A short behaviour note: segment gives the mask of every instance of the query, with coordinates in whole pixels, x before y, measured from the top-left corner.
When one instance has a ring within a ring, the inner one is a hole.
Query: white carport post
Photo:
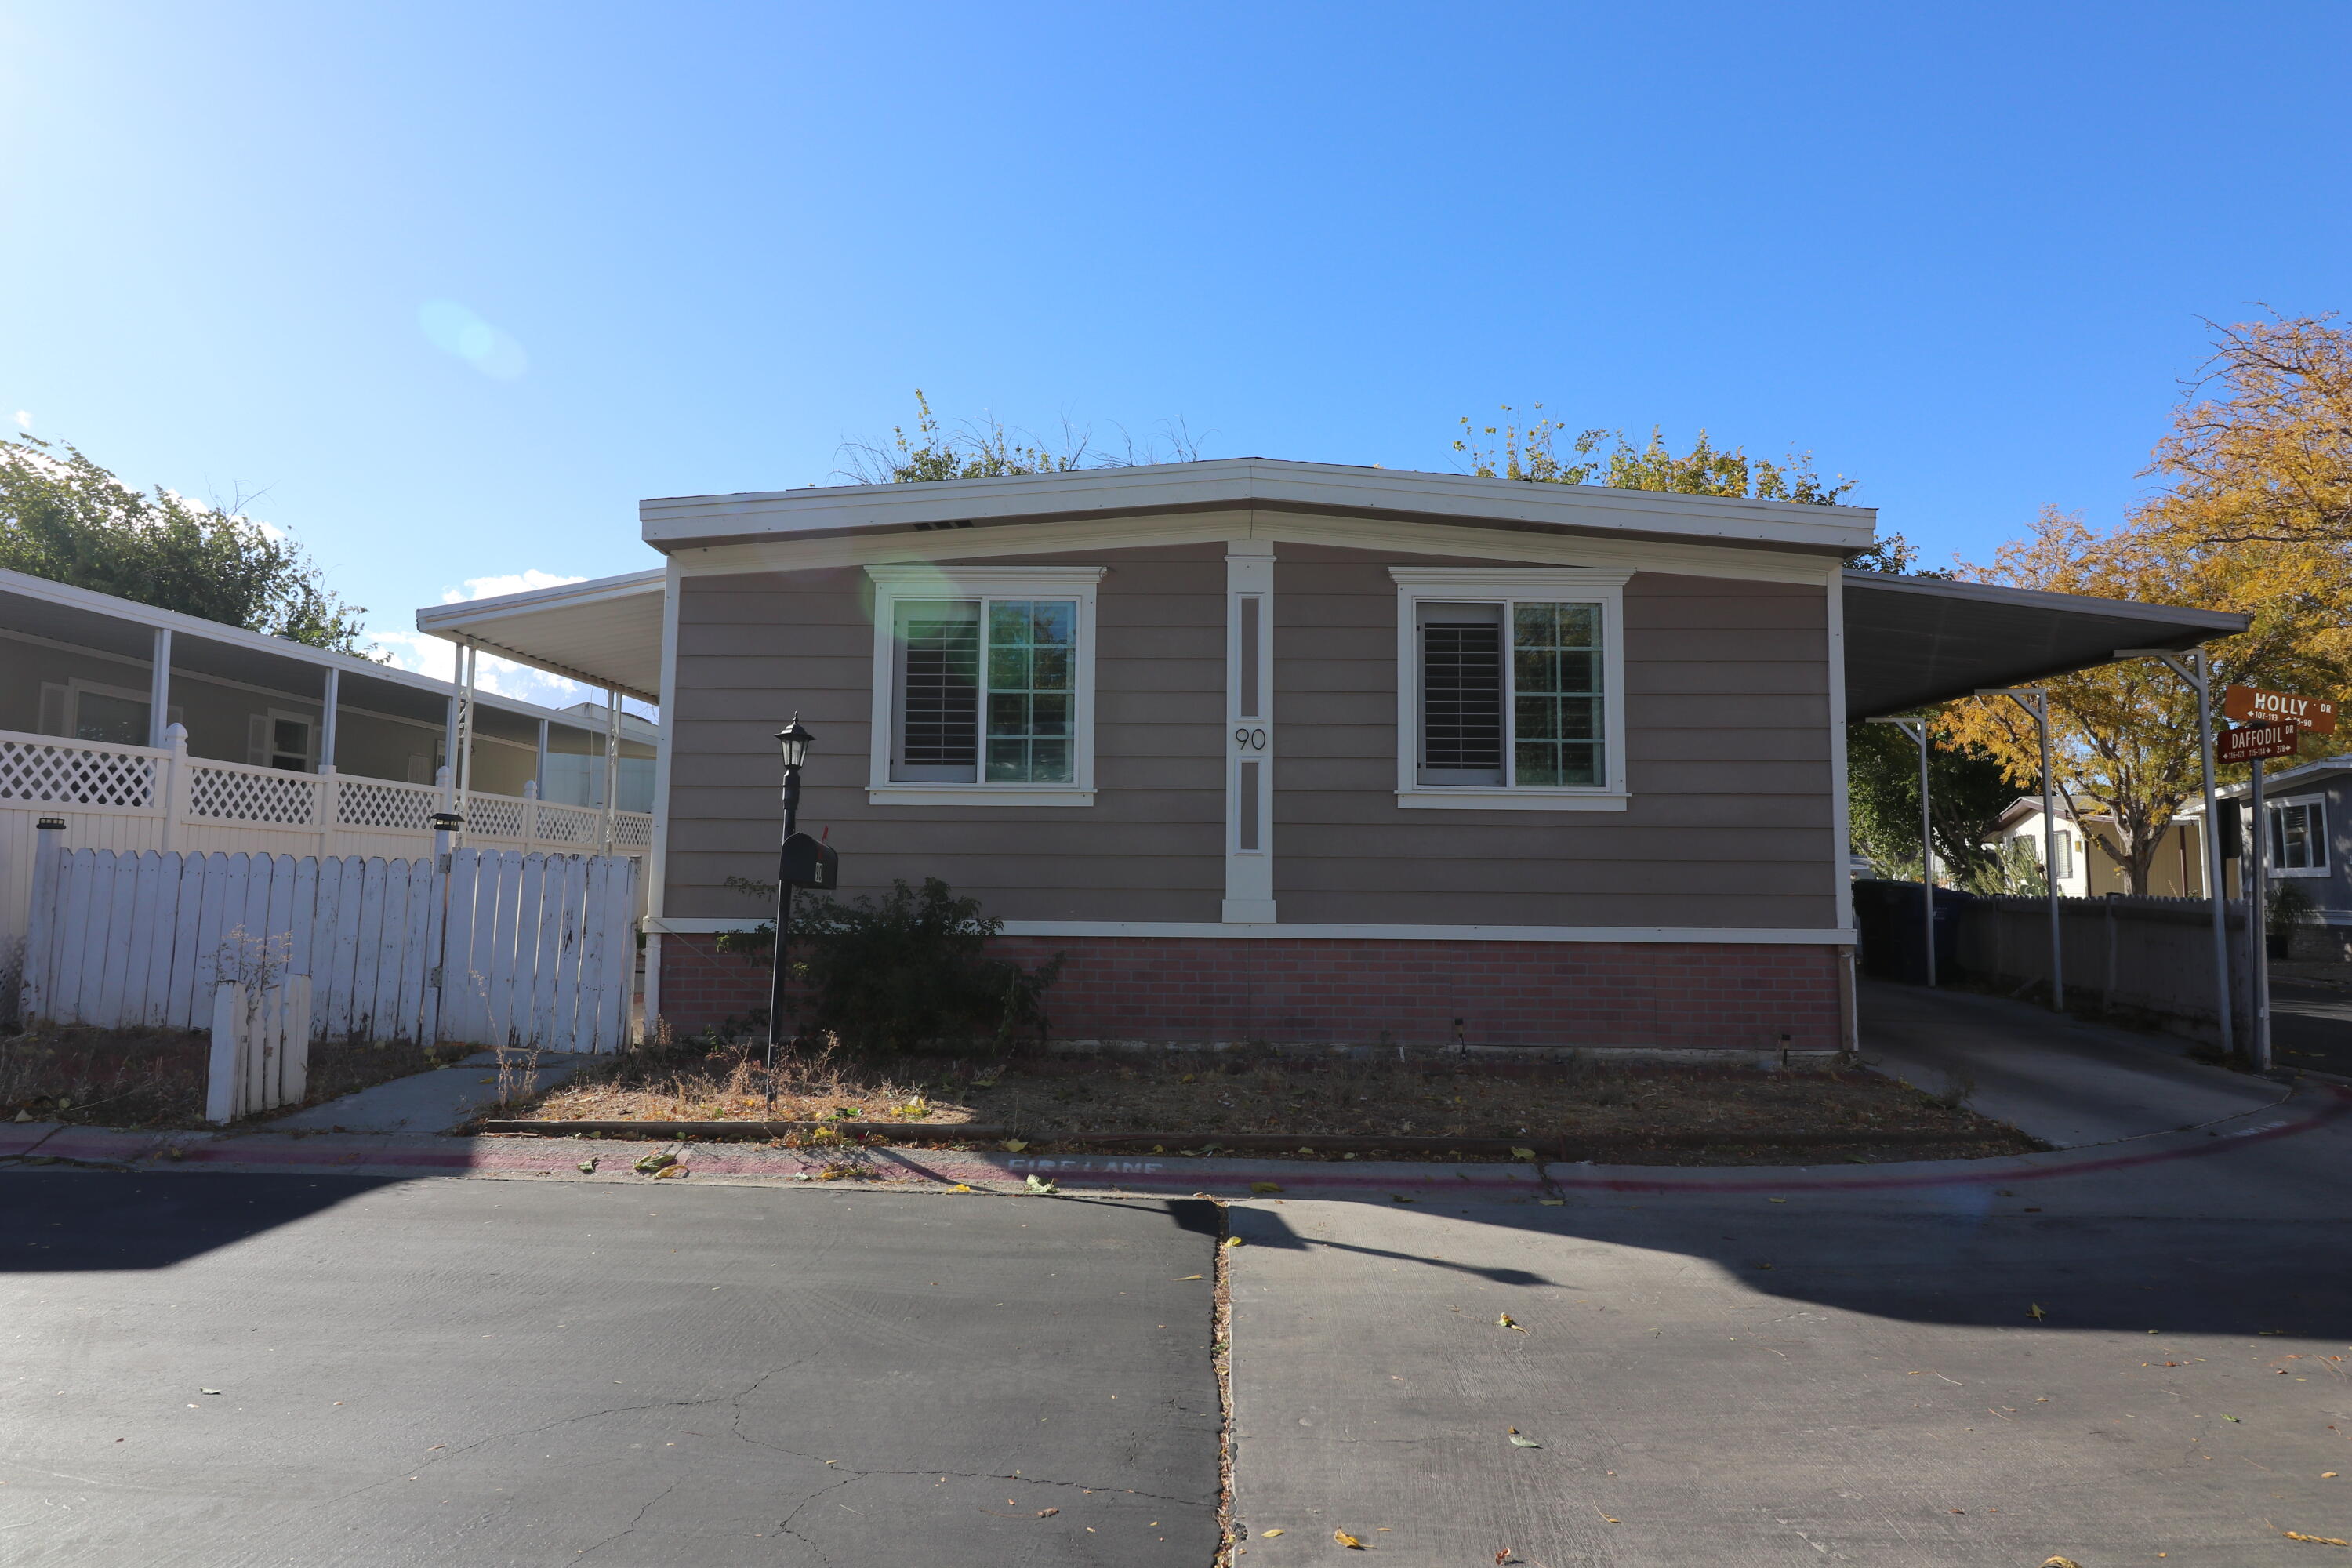
[[[340,667],[330,665],[326,669],[322,697],[322,719],[320,736],[320,772],[331,773],[336,767],[338,737],[338,713],[340,703]]]
[[[2196,694],[2204,816],[2200,830],[2204,851],[2202,858],[2211,910],[2217,1006],[2221,1047],[2226,1054],[2235,1048],[2226,913],[2219,837],[2209,658],[2202,647],[2181,652],[2168,649],[2127,648],[2115,650],[2117,659],[2142,658],[2158,659],[2188,684]],[[2252,921],[2250,914],[2249,935],[2252,936]]]
[[[470,637],[462,643],[459,655],[462,667],[457,717],[455,748],[452,758],[455,809],[461,818],[468,816],[478,653]]]
[[[1895,725],[1914,740],[1918,749],[1920,766],[1923,908],[1927,986],[1936,988],[1937,982],[1935,938],[1932,822],[1930,807],[1929,741],[1924,721],[1886,717],[1871,719],[1870,722]]]
[[[2065,1012],[2062,931],[2054,847],[2056,837],[2054,786],[2047,689],[2032,688],[1979,689],[1976,696],[2008,696],[2035,721],[2039,736],[2043,820],[2043,866],[2051,952],[2052,984],[2051,1005],[2054,1012]]]
[[[604,790],[602,833],[603,853],[609,856],[614,847],[618,746],[620,729],[620,693],[616,688],[608,688],[604,751]]]
[[[168,748],[169,742],[165,733],[170,724],[169,709],[173,633],[168,627],[158,627],[153,630],[151,677],[149,747],[160,750]]]

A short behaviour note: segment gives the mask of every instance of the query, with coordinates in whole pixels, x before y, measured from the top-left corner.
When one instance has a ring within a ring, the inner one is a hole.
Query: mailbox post
[[[782,1026],[788,961],[793,864],[802,768],[815,739],[795,714],[786,727],[776,735],[782,757],[783,824],[780,848],[770,1004],[766,1028],[767,1107],[773,1113],[775,1055]]]

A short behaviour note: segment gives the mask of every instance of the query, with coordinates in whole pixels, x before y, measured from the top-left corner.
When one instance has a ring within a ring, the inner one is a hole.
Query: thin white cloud
[[[28,411],[17,410],[15,416],[15,419],[21,429],[29,433],[33,425],[33,416]]]
[[[588,580],[581,575],[559,575],[531,568],[520,573],[466,579],[461,588],[444,588],[442,603],[455,603],[498,596],[569,584]]]

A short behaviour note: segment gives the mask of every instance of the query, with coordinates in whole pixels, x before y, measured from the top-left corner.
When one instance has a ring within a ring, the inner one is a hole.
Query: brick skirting
[[[1062,952],[1065,967],[1045,998],[1055,1038],[1208,1042],[1452,1044],[1459,1037],[1470,1046],[1780,1050],[1830,1052],[1843,1048],[1838,948],[1794,945],[1118,937],[1001,937],[991,944],[994,954],[1032,966]],[[766,963],[719,954],[710,935],[664,935],[659,1009],[675,1029],[689,1033],[766,1005]]]

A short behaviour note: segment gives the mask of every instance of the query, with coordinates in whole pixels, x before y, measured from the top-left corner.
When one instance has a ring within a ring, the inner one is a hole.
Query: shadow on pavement
[[[0,1207],[0,1273],[160,1269],[300,1220],[395,1182],[396,1178],[208,1173],[197,1178],[183,1174],[130,1175],[74,1172],[11,1172]]]
[[[2342,1341],[2352,1336],[2352,1221],[2074,1217],[2012,1214],[1864,1214],[1806,1209],[1794,1202],[1758,1215],[1758,1199],[1735,1211],[1636,1205],[1549,1207],[1464,1205],[1429,1215],[1459,1237],[1442,1250],[1375,1247],[1301,1235],[1282,1214],[1264,1208],[1233,1210],[1233,1228],[1249,1246],[1280,1249],[1328,1249],[1397,1259],[1519,1287],[1593,1288],[1574,1270],[1579,1241],[1681,1255],[1712,1266],[1747,1289],[1794,1302],[1911,1321],[2009,1328],[2289,1335]]]

